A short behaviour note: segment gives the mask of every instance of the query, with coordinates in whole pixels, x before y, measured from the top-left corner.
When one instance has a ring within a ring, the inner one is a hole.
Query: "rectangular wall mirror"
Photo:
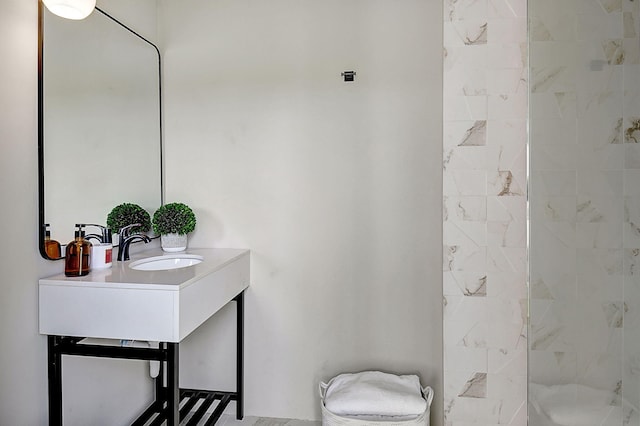
[[[113,17],[98,7],[87,19],[77,21],[64,19],[52,14],[40,2],[39,9],[39,129],[40,253],[48,259],[44,247],[44,224],[50,224],[51,237],[63,245],[72,240],[75,223],[90,223],[105,224],[108,213],[117,205],[125,202],[138,204],[151,213],[162,204],[161,58],[158,48],[126,25],[126,17]]]

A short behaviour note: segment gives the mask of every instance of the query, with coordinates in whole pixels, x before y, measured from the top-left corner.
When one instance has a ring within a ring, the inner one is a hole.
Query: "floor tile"
[[[255,417],[247,416],[242,420],[238,420],[232,415],[224,415],[219,419],[218,425],[223,426],[298,426],[321,426],[321,421],[311,421],[291,419],[277,418]]]

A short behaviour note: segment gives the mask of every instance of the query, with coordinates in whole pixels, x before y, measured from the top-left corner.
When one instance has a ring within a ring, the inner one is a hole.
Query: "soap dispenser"
[[[65,275],[70,277],[77,276],[85,276],[90,272],[91,256],[91,243],[84,238],[86,232],[82,229],[87,225],[81,224],[76,224],[77,229],[75,232],[75,236],[74,240],[67,244],[65,258]]]
[[[47,255],[50,259],[57,259],[61,258],[61,246],[59,242],[51,239],[51,236],[49,228],[50,224],[44,224],[44,248]]]
[[[85,239],[94,239],[99,242],[92,244],[91,255],[91,269],[104,269],[112,266],[112,255],[113,251],[112,236],[111,228],[96,224],[90,224],[89,226],[94,226],[100,228],[101,232],[100,234],[91,234],[86,236]]]

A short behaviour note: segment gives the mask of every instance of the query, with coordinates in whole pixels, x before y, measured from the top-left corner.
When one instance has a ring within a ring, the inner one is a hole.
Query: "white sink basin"
[[[187,254],[171,254],[173,255],[157,256],[138,260],[129,264],[129,267],[135,270],[151,271],[168,270],[189,267],[201,263],[203,259],[203,257],[199,255]]]

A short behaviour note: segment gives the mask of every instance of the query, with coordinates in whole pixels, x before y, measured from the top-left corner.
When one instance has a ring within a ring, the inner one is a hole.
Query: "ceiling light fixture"
[[[96,0],[42,0],[47,9],[54,14],[61,17],[74,20],[79,20],[84,19],[92,13],[96,5]]]

